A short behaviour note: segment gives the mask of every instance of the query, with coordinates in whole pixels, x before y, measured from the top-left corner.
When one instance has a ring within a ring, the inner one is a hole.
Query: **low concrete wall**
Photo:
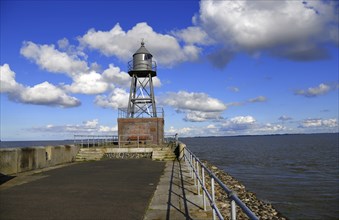
[[[7,175],[31,170],[44,168],[60,164],[67,163],[75,161],[76,156],[79,151],[80,147],[72,145],[66,145],[64,146],[52,146],[40,147],[18,148],[6,148],[0,149],[0,173]]]
[[[152,154],[155,149],[159,149],[157,148],[104,148],[104,158],[115,159],[131,159],[148,158],[152,158]]]
[[[156,148],[105,148],[104,151],[106,153],[152,153],[154,149],[158,149]]]

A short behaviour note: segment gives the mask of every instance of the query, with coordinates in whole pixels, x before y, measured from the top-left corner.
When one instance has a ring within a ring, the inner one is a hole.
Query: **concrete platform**
[[[157,162],[147,159],[137,159],[125,160],[113,159],[90,162],[69,164],[42,170],[37,170],[19,174],[18,176],[0,185],[0,219],[113,219],[117,220],[122,219],[169,220],[193,219],[203,220],[212,218],[212,210],[203,211],[202,196],[197,194],[197,190],[190,177],[185,163],[177,161]]]
[[[157,162],[147,159],[138,159],[136,160],[105,160],[93,162],[80,163],[42,172],[37,171],[24,174],[14,178],[1,185],[0,190],[0,219],[98,219],[143,219],[146,210],[155,190],[160,177],[163,173],[165,162]]]

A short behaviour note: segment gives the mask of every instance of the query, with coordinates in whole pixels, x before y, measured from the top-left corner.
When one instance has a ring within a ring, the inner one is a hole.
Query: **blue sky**
[[[163,107],[165,111],[165,134],[178,133],[182,136],[233,135],[338,132],[338,44],[338,1],[249,1],[89,1],[75,1],[1,1],[1,76],[1,140],[71,139],[74,134],[117,134],[117,108],[127,106],[130,79],[127,73],[127,63],[140,46],[141,38],[145,41],[147,49],[153,54],[158,66],[157,77],[154,81],[157,106]]]

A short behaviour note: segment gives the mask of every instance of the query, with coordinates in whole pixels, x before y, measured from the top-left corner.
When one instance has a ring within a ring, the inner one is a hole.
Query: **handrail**
[[[214,186],[214,182],[217,182],[219,185],[227,194],[231,204],[231,219],[234,220],[236,219],[236,209],[235,204],[239,206],[248,217],[253,220],[257,220],[259,219],[239,198],[236,193],[231,190],[211,171],[202,163],[196,155],[195,155],[186,147],[184,150],[184,157],[190,167],[190,171],[192,178],[194,178],[195,185],[197,185],[198,193],[199,195],[201,186],[203,191],[203,196],[204,210],[206,210],[206,204],[205,197],[207,196],[211,206],[213,210],[213,220],[217,215],[219,219],[224,219],[215,203]],[[205,170],[211,179],[211,195],[205,185]],[[202,179],[200,178],[199,165],[201,171]]]
[[[141,142],[148,142],[152,143],[153,141],[153,136],[149,134],[131,134],[127,135],[119,135],[119,148],[125,144],[122,143],[137,143],[137,147],[139,148]]]
[[[74,145],[78,145],[82,147],[87,146],[88,148],[91,146],[107,145],[110,144],[118,143],[118,136],[116,135],[93,135],[86,134],[82,135],[74,135]]]

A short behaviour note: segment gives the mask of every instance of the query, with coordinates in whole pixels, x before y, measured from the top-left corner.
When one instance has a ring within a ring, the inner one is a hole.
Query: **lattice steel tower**
[[[132,79],[131,80],[130,93],[127,112],[127,118],[157,117],[156,107],[154,94],[153,83],[152,78],[156,76],[156,62],[152,60],[152,54],[145,48],[143,40],[141,43],[141,47],[134,53],[133,58],[128,64],[128,72]]]

